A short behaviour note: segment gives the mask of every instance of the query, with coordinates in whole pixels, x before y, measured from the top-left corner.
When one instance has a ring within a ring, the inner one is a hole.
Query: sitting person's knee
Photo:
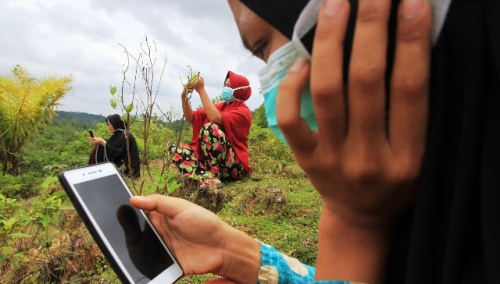
[[[203,125],[201,130],[203,131],[204,130],[209,130],[213,129],[213,127],[219,128],[219,127],[216,123],[210,122],[207,123]]]

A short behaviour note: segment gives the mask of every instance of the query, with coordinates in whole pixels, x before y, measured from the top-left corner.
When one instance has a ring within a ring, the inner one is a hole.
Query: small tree
[[[262,128],[266,128],[268,127],[267,118],[266,116],[264,104],[262,104],[254,111],[253,116],[253,123]]]
[[[17,64],[12,70],[12,77],[0,76],[0,161],[2,165],[4,174],[17,175],[20,173],[19,164],[22,147],[28,142],[31,135],[38,135],[40,129],[44,128],[52,119],[59,101],[67,92],[71,90],[71,85],[72,80],[70,76],[56,77],[58,76],[50,76],[40,79],[30,77],[27,70]]]

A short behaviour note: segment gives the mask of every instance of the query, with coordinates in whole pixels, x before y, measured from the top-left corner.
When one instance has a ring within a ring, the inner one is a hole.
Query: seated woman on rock
[[[192,141],[187,145],[170,145],[169,150],[173,155],[174,163],[185,176],[198,180],[200,188],[225,186],[221,181],[232,181],[240,179],[243,175],[252,171],[249,164],[248,137],[252,120],[251,112],[245,102],[251,96],[251,90],[248,79],[229,70],[226,76],[221,94],[224,101],[214,104],[208,95],[204,87],[204,81],[201,77],[195,82],[191,82],[187,84],[181,95],[183,112],[185,119],[192,124]],[[192,90],[196,90],[200,97],[203,107],[193,111],[187,96]]]

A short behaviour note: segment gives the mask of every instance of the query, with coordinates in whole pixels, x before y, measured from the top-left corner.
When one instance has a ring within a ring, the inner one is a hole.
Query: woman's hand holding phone
[[[105,141],[103,138],[95,136],[89,136],[88,138],[91,143],[92,141],[92,143],[97,145],[98,144],[102,145],[103,147],[106,143],[106,139]]]
[[[135,196],[130,199],[132,205],[145,211],[158,232],[171,250],[182,267],[186,275],[212,273],[223,276],[239,283],[256,283],[260,261],[260,255],[259,242],[224,222],[215,214],[201,207],[183,199],[158,195],[152,195],[144,197]]]

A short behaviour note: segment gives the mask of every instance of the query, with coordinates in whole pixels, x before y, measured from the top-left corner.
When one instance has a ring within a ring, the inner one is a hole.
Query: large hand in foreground
[[[256,283],[257,273],[260,260],[260,254],[258,242],[249,236],[233,228],[224,222],[211,212],[183,199],[158,195],[152,195],[145,197],[132,197],[130,201],[132,205],[147,212],[151,221],[164,241],[178,260],[186,275],[197,274],[214,273],[234,280],[240,283]]]
[[[291,69],[280,86],[277,101],[278,125],[283,132],[299,164],[324,199],[324,208],[348,225],[364,228],[379,228],[389,226],[402,210],[409,207],[414,201],[416,182],[419,175],[425,146],[427,126],[430,53],[431,10],[429,2],[424,0],[402,0],[399,10],[395,58],[389,85],[385,85],[390,0],[374,1],[359,1],[353,44],[347,81],[343,76],[343,44],[349,11],[349,2],[344,0],[324,1],[319,14],[313,49],[311,66],[299,59]],[[318,131],[311,131],[300,115],[300,95],[309,80],[318,126]]]
[[[391,0],[376,1],[360,0],[358,5],[353,44],[348,73],[348,78],[343,78],[343,42],[350,8],[347,0],[324,0],[318,15],[318,22],[314,40],[311,65],[300,59],[293,65],[281,84],[277,99],[277,116],[278,124],[289,144],[298,163],[323,198],[324,203],[319,224],[316,279],[347,279],[360,282],[383,283],[386,259],[392,240],[391,227],[398,216],[414,202],[417,181],[422,163],[427,131],[431,17],[430,3],[425,0],[401,0],[397,22],[396,49],[391,79],[386,87],[388,25]],[[311,131],[306,123],[300,116],[300,97],[309,81],[318,127],[318,131]]]

